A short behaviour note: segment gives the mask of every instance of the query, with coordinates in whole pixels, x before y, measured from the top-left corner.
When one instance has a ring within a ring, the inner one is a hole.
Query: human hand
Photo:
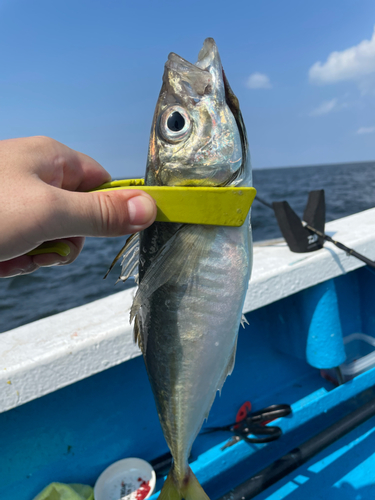
[[[0,277],[8,277],[30,273],[41,267],[69,264],[75,260],[82,249],[85,236],[118,236],[136,232],[144,229],[154,222],[156,214],[156,204],[148,194],[139,190],[122,190],[106,192],[86,193],[111,179],[110,174],[93,159],[45,136],[0,141]],[[70,254],[64,258],[54,253],[30,256],[25,255],[45,241],[58,241],[68,244],[70,248]]]

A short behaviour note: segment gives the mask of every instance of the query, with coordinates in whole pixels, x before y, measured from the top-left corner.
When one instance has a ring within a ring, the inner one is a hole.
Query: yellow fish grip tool
[[[252,187],[215,187],[146,186],[143,179],[126,179],[105,183],[91,192],[103,192],[124,189],[138,189],[146,192],[154,199],[157,205],[157,211],[156,222],[168,222],[237,227],[242,226],[245,221],[256,194],[256,189]],[[36,255],[46,253],[57,253],[62,256],[68,255],[70,251],[68,244],[60,242],[46,242],[27,254]]]
[[[256,194],[256,189],[252,187],[214,187],[146,186],[143,179],[126,179],[106,183],[93,190],[102,192],[121,189],[138,189],[146,192],[154,199],[157,205],[157,212],[156,221],[182,223],[238,227],[243,225]]]
[[[26,254],[30,256],[51,253],[56,253],[59,255],[64,257],[70,255],[70,248],[68,244],[61,242],[44,242],[36,248]]]

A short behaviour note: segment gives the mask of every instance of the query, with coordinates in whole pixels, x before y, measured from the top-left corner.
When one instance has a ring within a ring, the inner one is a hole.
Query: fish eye
[[[191,121],[189,116],[185,109],[180,106],[176,105],[170,107],[165,110],[161,116],[159,129],[162,136],[166,141],[174,143],[179,142],[186,138],[189,134],[191,130]]]
[[[174,111],[169,117],[167,121],[167,127],[172,131],[181,131],[183,128],[185,124],[185,120],[183,116],[177,111]]]

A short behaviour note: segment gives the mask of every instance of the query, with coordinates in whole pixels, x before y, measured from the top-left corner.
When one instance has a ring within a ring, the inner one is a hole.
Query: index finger
[[[34,171],[40,179],[47,184],[66,190],[73,191],[89,191],[110,180],[111,176],[96,160],[61,143],[53,139],[46,137],[32,137],[26,139],[18,146],[24,148],[29,153],[30,149],[35,152],[35,160]]]

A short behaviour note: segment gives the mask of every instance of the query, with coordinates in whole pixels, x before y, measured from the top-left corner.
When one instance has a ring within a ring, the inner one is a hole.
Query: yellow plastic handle
[[[61,242],[46,242],[26,254],[30,256],[51,253],[56,253],[59,255],[64,257],[70,255],[70,248],[68,244]]]
[[[169,222],[212,225],[231,226],[238,227],[243,224],[249,211],[256,194],[256,189],[252,187],[188,187],[166,186],[144,186],[144,179],[128,179],[109,182],[98,187],[95,191],[109,191],[121,189],[139,189],[145,191],[153,197],[157,205],[157,215],[156,220],[160,222]]]
[[[93,190],[102,192],[123,189],[139,189],[145,191],[157,202],[157,212],[156,221],[182,223],[240,227],[244,222],[256,195],[256,189],[252,187],[191,187],[163,186],[144,186],[144,179],[126,179],[106,183]],[[68,256],[71,250],[67,244],[60,242],[46,242],[27,254],[34,255],[49,253],[56,253],[62,256]]]

